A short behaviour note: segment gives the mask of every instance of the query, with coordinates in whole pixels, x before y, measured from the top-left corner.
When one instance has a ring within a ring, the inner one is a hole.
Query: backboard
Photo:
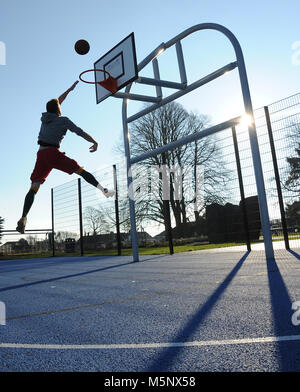
[[[138,74],[135,45],[134,33],[132,33],[94,63],[94,69],[101,69],[107,71],[113,78],[117,79],[117,85],[119,90],[138,78]],[[96,84],[96,96],[97,104],[113,94],[97,83]],[[108,75],[104,73],[95,71],[95,82],[103,81]]]

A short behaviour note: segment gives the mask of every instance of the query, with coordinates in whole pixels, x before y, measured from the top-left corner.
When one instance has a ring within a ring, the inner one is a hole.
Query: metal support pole
[[[118,193],[117,173],[116,166],[114,163],[113,168],[114,187],[115,193],[115,210],[116,222],[117,242],[118,256],[121,256],[121,236],[120,232],[119,213]]]
[[[51,210],[52,228],[51,236],[52,242],[52,256],[55,257],[55,243],[54,239],[55,234],[54,229],[54,197],[53,188],[51,188]]]
[[[246,238],[247,250],[251,251],[248,220],[247,213],[245,198],[244,188],[242,176],[242,175],[239,152],[236,134],[236,128],[232,126],[232,134],[235,153],[238,177],[240,192],[243,217],[244,229]]]
[[[141,84],[149,85],[159,87],[164,87],[174,89],[183,89],[187,86],[181,83],[173,82],[162,80],[160,80],[160,77],[158,73],[158,76],[155,76],[155,79],[146,77],[140,77],[134,82]],[[154,65],[155,61],[156,60],[157,63],[157,59],[152,60]],[[158,93],[157,96],[162,96],[162,94]]]
[[[129,94],[121,92],[117,92],[113,94],[113,97],[118,98],[134,100],[148,102],[154,103],[158,104],[161,100],[161,98],[142,95],[136,94]]]
[[[282,227],[284,238],[285,243],[285,247],[288,251],[290,249],[289,242],[287,226],[285,213],[284,206],[282,191],[280,181],[279,169],[278,168],[277,159],[274,141],[272,130],[272,127],[270,117],[269,110],[267,106],[264,107],[267,127],[269,138],[272,157],[274,172],[277,190],[279,204],[280,210]]]
[[[83,231],[82,212],[82,207],[81,188],[81,180],[82,179],[78,178],[78,200],[79,216],[79,220],[80,238],[80,255],[82,256],[84,255],[83,242]]]
[[[154,58],[152,62],[153,71],[155,79],[158,80],[160,79],[160,75],[158,63],[157,58]],[[157,85],[156,88],[156,93],[157,97],[161,99],[162,97],[162,90],[161,86]]]
[[[232,33],[223,27],[223,32],[227,35],[234,47],[237,59],[240,81],[244,104],[245,112],[251,119],[251,123],[248,127],[249,138],[250,142],[253,163],[258,197],[263,236],[264,238],[266,260],[274,260],[274,254],[270,224],[269,214],[264,182],[262,166],[254,118],[252,103],[248,81],[248,79],[242,51],[238,41]]]
[[[181,42],[179,41],[177,41],[175,45],[176,46],[176,50],[180,74],[181,82],[182,83],[186,85],[187,83],[187,79],[185,67],[183,54]]]

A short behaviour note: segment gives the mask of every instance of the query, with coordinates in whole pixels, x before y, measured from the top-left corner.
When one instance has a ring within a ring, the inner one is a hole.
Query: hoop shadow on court
[[[187,340],[199,326],[209,314],[212,310],[214,306],[221,297],[228,287],[233,279],[239,271],[250,252],[248,250],[241,258],[232,270],[226,277],[216,290],[212,294],[204,304],[200,308],[195,314],[193,318],[184,326],[175,338],[173,342],[182,342]],[[161,364],[167,365],[167,364],[172,362],[179,354],[182,348],[173,348],[173,347],[165,350],[152,364],[146,371],[149,372],[154,372],[161,371]],[[168,369],[163,369],[164,371],[168,371]]]
[[[293,311],[292,308],[292,302],[287,288],[275,259],[273,260],[267,260],[267,270],[269,283],[270,295],[273,319],[273,328],[275,336],[284,336],[295,335],[295,326],[292,325],[291,319]],[[291,371],[294,367],[294,365],[291,361],[294,356],[293,353],[294,350],[300,351],[298,343],[277,342],[276,347],[278,358],[279,371]],[[300,258],[294,251],[288,251],[297,258]]]
[[[295,335],[295,327],[291,324],[292,306],[290,297],[282,276],[275,259],[266,261],[267,272],[270,294],[272,324],[274,336]],[[250,252],[246,252],[244,256],[240,259],[236,265],[219,286],[195,314],[193,318],[184,326],[174,339],[174,342],[181,342],[188,341],[190,336],[192,336],[194,332],[210,313],[217,302],[224,293],[242,266]],[[293,350],[300,350],[293,342],[290,343],[278,341],[276,345],[279,371],[291,371],[294,365],[290,360],[296,356],[291,354]],[[179,355],[182,350],[179,346],[178,348],[171,347],[163,351],[150,366],[147,371],[153,372],[161,371],[162,364],[164,364],[164,371],[168,371],[168,367]],[[266,312],[270,311],[266,308]]]

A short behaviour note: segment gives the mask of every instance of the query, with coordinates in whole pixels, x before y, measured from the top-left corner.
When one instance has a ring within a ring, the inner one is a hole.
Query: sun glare
[[[242,116],[240,121],[240,125],[244,127],[248,127],[252,125],[253,125],[253,117],[250,115],[246,113],[243,115]]]

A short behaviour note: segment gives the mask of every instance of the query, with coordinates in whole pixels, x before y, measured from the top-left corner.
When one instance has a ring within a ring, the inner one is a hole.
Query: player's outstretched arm
[[[91,136],[85,132],[82,133],[84,134],[80,135],[87,141],[91,143],[93,143],[93,145],[89,148],[90,152],[94,152],[97,151],[98,145],[98,143],[94,140],[92,136]]]
[[[60,96],[58,99],[60,104],[64,101],[68,94],[75,88],[79,81],[76,81],[75,83],[61,95]]]
[[[97,150],[98,146],[98,144],[94,138],[83,130],[77,126],[69,119],[67,119],[68,123],[67,122],[68,129],[84,139],[85,140],[93,144],[90,148],[90,152],[94,152]]]

